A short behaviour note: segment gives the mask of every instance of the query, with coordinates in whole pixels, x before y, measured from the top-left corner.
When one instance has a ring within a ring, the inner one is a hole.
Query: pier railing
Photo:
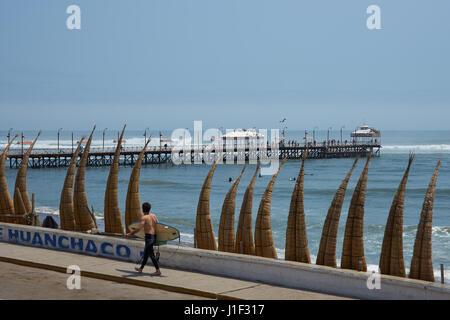
[[[198,163],[198,160],[203,161],[203,157],[209,154],[220,154],[225,158],[233,157],[233,159],[260,159],[266,157],[277,157],[281,159],[302,159],[303,153],[308,150],[308,159],[341,158],[349,158],[359,156],[366,156],[369,152],[374,156],[380,156],[381,145],[373,143],[365,144],[360,143],[342,144],[331,141],[327,143],[306,144],[290,143],[282,143],[278,145],[267,145],[261,144],[257,146],[241,145],[226,146],[228,145],[218,146],[204,145],[200,146],[190,145],[182,146],[175,150],[173,146],[148,146],[144,154],[143,164],[152,164],[168,163],[172,161],[172,155],[177,155],[191,159],[191,163]],[[32,151],[28,164],[30,168],[62,167],[68,166],[73,155],[72,148],[49,148],[41,149],[37,148]],[[87,166],[109,166],[114,160],[115,147],[95,147],[90,149]],[[119,163],[123,165],[134,165],[143,147],[138,146],[122,147]],[[11,168],[19,168],[23,156],[22,150],[13,149],[9,151],[7,156]]]
[[[30,154],[54,154],[58,155],[69,154],[73,154],[74,149],[65,147],[60,149],[54,148],[34,148]],[[116,148],[114,147],[104,147],[106,148],[98,147],[90,148],[90,153],[114,153]],[[126,147],[122,148],[122,152],[140,152],[143,148],[138,146],[134,146],[132,147]],[[22,155],[22,150],[20,149],[10,149],[7,155]],[[148,146],[147,149],[149,151],[155,151],[160,150],[160,146]],[[163,150],[166,148],[162,147],[161,149]],[[23,152],[25,154],[26,149]]]

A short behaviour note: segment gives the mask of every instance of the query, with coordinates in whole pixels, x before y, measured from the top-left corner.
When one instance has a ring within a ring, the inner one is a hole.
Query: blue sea
[[[409,176],[405,198],[404,223],[404,258],[408,270],[411,261],[415,237],[426,190],[438,159],[441,160],[434,205],[433,228],[433,262],[436,280],[440,279],[440,264],[444,264],[446,269],[445,277],[450,281],[450,131],[381,131],[382,147],[380,157],[373,158],[370,165],[367,187],[364,223],[365,252],[369,270],[377,271],[385,225],[393,198],[408,162],[410,152],[416,154]],[[140,181],[141,201],[151,201],[153,211],[160,220],[181,229],[183,243],[192,244],[198,198],[202,184],[209,170],[210,165],[174,165],[170,163],[158,165],[142,165]],[[305,204],[307,232],[312,261],[316,258],[323,225],[329,206],[338,187],[353,163],[354,159],[321,159],[307,161],[305,165]],[[302,162],[293,160],[287,162],[281,169],[273,191],[271,217],[273,236],[280,260],[284,258],[285,235],[291,195],[296,182],[289,179],[297,176]],[[36,194],[37,210],[45,215],[50,214],[59,222],[58,208],[61,190],[65,178],[66,168],[28,169],[28,191]],[[215,233],[217,237],[222,204],[230,185],[228,177],[237,178],[243,165],[224,164],[217,166],[211,188],[211,214]],[[109,171],[109,167],[88,167],[86,174],[86,188],[89,204],[93,206],[100,229],[103,229],[104,192]],[[361,158],[350,180],[342,212],[338,237],[337,258],[341,256],[343,237],[349,204],[355,186],[366,160]],[[106,130],[104,141],[102,129],[95,133],[92,148],[113,148],[118,130]],[[119,180],[120,207],[124,214],[126,194],[132,167],[120,167]],[[255,165],[248,165],[239,187],[236,200],[236,225],[244,193],[254,171]],[[57,149],[57,131],[44,131],[36,144],[35,149]],[[253,218],[255,221],[260,200],[271,177],[263,176],[256,180],[253,207]],[[144,130],[138,131],[127,131],[125,135],[125,147],[142,147],[144,140]],[[62,131],[60,137],[60,148],[72,148],[71,132]],[[7,168],[8,187],[12,195],[17,170]],[[285,136],[289,140],[303,141],[304,131],[288,131]],[[159,131],[148,131],[147,136],[153,135],[151,145],[159,146]],[[0,150],[5,146],[7,133],[3,129],[0,133]],[[321,142],[327,138],[327,131],[316,131],[316,139]],[[26,131],[24,140],[33,140],[37,132]],[[75,142],[83,135],[89,135],[87,131],[74,131]],[[340,139],[340,131],[331,131],[330,139]],[[163,130],[163,139],[169,138],[172,130]],[[350,131],[343,131],[344,139],[349,139]],[[13,149],[20,150],[20,146],[14,144]]]

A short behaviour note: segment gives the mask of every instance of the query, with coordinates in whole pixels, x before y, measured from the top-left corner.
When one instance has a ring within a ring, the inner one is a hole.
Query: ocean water
[[[409,153],[414,152],[416,156],[410,171],[405,198],[404,223],[404,256],[407,269],[409,269],[417,227],[426,190],[437,161],[441,160],[434,205],[433,228],[433,262],[436,280],[440,279],[440,263],[444,264],[446,269],[445,277],[450,281],[450,131],[382,131],[382,144],[381,157],[371,159],[366,193],[364,241],[366,259],[370,270],[377,271],[386,221],[393,198],[408,162]],[[152,211],[158,215],[159,219],[180,229],[183,242],[192,243],[198,197],[203,182],[209,170],[210,165],[183,165],[164,164],[160,165],[143,165],[141,171],[140,200],[152,202]],[[307,161],[305,165],[305,204],[307,233],[312,260],[316,257],[323,225],[329,206],[338,187],[355,159],[320,159]],[[287,161],[280,172],[273,191],[271,209],[271,221],[274,240],[280,259],[284,259],[285,236],[290,200],[295,182],[289,179],[298,175],[301,161]],[[28,169],[28,187],[30,194],[35,192],[38,211],[45,214],[51,214],[58,220],[59,199],[67,168]],[[230,185],[228,177],[237,178],[243,165],[222,164],[217,167],[212,181],[210,202],[212,222],[217,237],[222,204]],[[87,168],[86,177],[86,188],[89,204],[94,206],[99,225],[102,230],[104,192],[109,171],[108,167]],[[344,231],[350,199],[365,162],[361,158],[350,180],[342,211],[338,236],[337,257],[341,256]],[[132,167],[120,167],[119,178],[119,196],[121,211],[125,212],[125,199]],[[255,169],[255,165],[248,165],[239,186],[236,201],[236,226],[243,196]],[[253,220],[255,221],[260,200],[271,177],[263,176],[256,180],[253,207]],[[35,148],[57,148],[56,132],[44,131]],[[126,147],[141,147],[144,142],[143,131],[127,131],[125,135]],[[117,139],[117,130],[106,130],[105,135],[105,148],[114,147],[113,139]],[[60,138],[60,148],[71,148],[71,133],[62,131]],[[12,195],[17,170],[7,168],[8,189]],[[288,131],[286,139],[302,141],[305,131]],[[93,148],[103,148],[103,133],[99,129],[94,137]],[[159,132],[153,131],[146,134],[156,137],[150,145],[159,146]],[[5,146],[7,132],[0,130],[0,149]],[[326,140],[327,131],[316,131],[317,141]],[[37,132],[24,132],[25,140],[32,140]],[[332,139],[339,139],[341,133],[333,130],[330,134]],[[88,131],[75,133],[75,143],[82,135],[89,135]],[[170,137],[171,130],[163,130],[163,139]],[[343,137],[348,139],[350,131],[343,131]],[[21,148],[17,145],[12,145],[16,150]]]

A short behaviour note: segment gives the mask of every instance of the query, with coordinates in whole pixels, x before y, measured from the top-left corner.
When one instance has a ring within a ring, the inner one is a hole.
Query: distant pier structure
[[[262,157],[263,151],[266,157],[276,157],[275,151],[280,159],[302,159],[303,153],[307,150],[308,159],[350,158],[358,156],[363,157],[370,153],[374,156],[379,156],[381,148],[380,132],[367,126],[362,126],[351,133],[351,140],[339,140],[329,140],[318,142],[305,133],[304,142],[288,141],[282,136],[276,146],[268,144],[261,148],[255,150],[250,147],[249,139],[256,138],[257,142],[260,137],[255,132],[242,130],[222,136],[219,146],[223,147],[222,153],[225,160],[230,157],[248,160]],[[31,168],[50,168],[65,167],[69,165],[73,154],[73,148],[62,148],[58,149],[33,149],[27,165]],[[174,147],[166,145],[148,147],[144,155],[143,164],[159,164],[172,162]],[[87,166],[95,167],[104,166],[110,166],[114,158],[115,148],[106,148],[91,148],[88,159]],[[195,146],[182,146],[175,154],[186,159],[190,159],[192,163],[201,161],[211,145]],[[133,166],[137,159],[142,147],[122,147],[119,164],[126,166]],[[9,152],[7,156],[10,168],[19,168],[21,163],[24,151],[15,149]]]

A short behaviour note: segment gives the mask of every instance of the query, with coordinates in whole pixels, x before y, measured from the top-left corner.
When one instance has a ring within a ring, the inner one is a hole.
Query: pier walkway
[[[184,294],[205,298],[231,300],[339,300],[347,298],[324,294],[269,285],[260,283],[173,269],[161,268],[163,276],[159,277],[152,277],[148,274],[154,271],[152,266],[148,265],[142,274],[135,272],[133,263],[79,254],[0,242],[0,270],[5,267],[5,263],[9,263],[63,273],[67,275],[59,285],[66,289],[66,281],[69,276],[66,272],[69,266],[76,265],[80,267],[81,273],[81,282],[83,286],[83,277],[106,280],[126,284]],[[105,300],[108,296],[105,292]]]
[[[230,150],[223,148],[222,153],[224,159],[245,159],[246,162],[250,159],[258,159],[263,156],[270,157],[274,152],[277,153],[279,159],[301,159],[305,150],[308,150],[308,159],[346,158],[350,158],[358,156],[363,157],[370,153],[374,156],[380,156],[381,143],[345,143],[341,144],[333,142],[324,143],[316,144],[309,143],[308,146],[296,144],[282,144],[276,147],[270,146],[254,150],[244,146],[240,147],[236,146]],[[213,152],[208,151],[208,146],[205,145],[200,147],[187,146],[189,147],[174,152],[174,147],[166,146],[152,146],[147,148],[143,158],[143,164],[155,164],[170,163],[172,160],[172,155],[175,154],[186,159],[190,159],[191,163],[201,163],[205,155],[209,152],[213,155],[221,150]],[[29,159],[28,168],[48,168],[65,167],[69,165],[74,152],[72,148],[65,148],[61,149],[33,149]],[[110,166],[114,158],[115,148],[91,148],[86,166]],[[142,149],[141,147],[124,147],[121,151],[121,156],[119,161],[120,165],[131,166],[137,161],[138,156]],[[10,168],[19,168],[23,157],[23,150],[11,149],[7,156]]]

